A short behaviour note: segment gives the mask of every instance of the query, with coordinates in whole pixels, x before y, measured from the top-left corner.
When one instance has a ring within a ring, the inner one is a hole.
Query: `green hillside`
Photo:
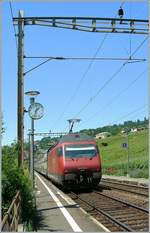
[[[93,129],[84,129],[79,132],[84,133],[91,135],[89,136],[94,136],[99,133],[104,132],[108,132],[112,134],[112,135],[116,135],[120,133],[122,129],[123,130],[128,129],[129,131],[132,127],[132,129],[137,128],[142,128],[140,127],[148,128],[148,120],[145,116],[143,120],[136,119],[138,120],[134,121],[128,120],[130,121],[124,121],[124,123],[120,124],[107,125],[105,126]]]
[[[101,139],[97,140],[97,143],[101,154],[102,160],[103,174],[118,175],[126,175],[127,173],[128,150],[127,148],[123,148],[122,144],[128,141],[126,135],[115,135],[117,136],[112,136],[105,139]],[[131,177],[141,177],[148,178],[148,130],[144,130],[144,131],[135,132],[133,133],[129,133],[129,173]]]

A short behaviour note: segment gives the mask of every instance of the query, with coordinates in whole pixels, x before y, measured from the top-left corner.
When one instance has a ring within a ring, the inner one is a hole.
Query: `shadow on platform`
[[[55,232],[62,231],[62,229],[54,229],[50,228],[50,227],[49,225],[45,223],[45,216],[41,213],[43,212],[39,211],[36,210],[33,221],[33,225],[34,231],[42,231],[40,232],[46,231]]]

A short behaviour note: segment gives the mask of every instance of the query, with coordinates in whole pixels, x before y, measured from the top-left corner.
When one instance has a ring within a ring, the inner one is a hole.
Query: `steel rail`
[[[125,189],[122,188],[111,186],[103,184],[101,184],[103,187],[107,187],[112,188],[118,190],[120,190],[128,192],[135,194],[144,196],[148,197],[148,194],[138,192],[130,190],[128,190],[124,188]]]
[[[148,197],[148,187],[133,185],[132,184],[120,183],[112,181],[110,181],[102,180],[100,185],[104,186],[102,187],[107,187],[112,188],[118,190],[120,190],[136,194]],[[147,193],[135,191],[130,189],[126,189],[126,187],[136,189],[142,189],[146,191],[147,191]],[[117,186],[123,186],[121,187],[115,187]],[[110,187],[109,185],[110,183]],[[112,187],[111,185],[112,183]],[[114,187],[113,185],[114,183]],[[107,183],[109,184],[106,184]]]
[[[139,210],[143,211],[147,213],[149,213],[149,210],[146,209],[138,206],[134,204],[130,203],[126,201],[121,200],[110,196],[109,195],[100,193],[96,191],[93,192],[95,193],[102,196],[109,198],[115,201],[119,202],[128,206],[130,206]]]
[[[74,193],[72,191],[71,193],[75,196],[77,196],[75,197],[79,199],[86,204],[99,212],[110,219],[114,222],[116,223],[121,227],[126,230],[130,232],[131,232],[135,231],[133,229],[129,227],[125,224],[116,219],[109,214],[102,210],[98,208],[97,208],[93,205],[88,202],[87,202]]]

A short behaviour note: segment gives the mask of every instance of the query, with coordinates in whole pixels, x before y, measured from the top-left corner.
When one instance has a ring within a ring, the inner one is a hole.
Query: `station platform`
[[[104,179],[107,179],[115,181],[116,180],[121,182],[133,184],[143,186],[149,186],[149,180],[144,178],[134,178],[122,176],[116,176],[112,175],[114,176],[108,175],[102,175],[103,180]]]
[[[77,204],[70,198],[56,187],[48,180],[43,177],[37,173],[35,173],[35,185],[36,189],[35,193],[36,199],[36,214],[35,223],[36,231],[52,231],[63,232],[61,231],[68,232],[111,232],[107,228],[92,217],[87,213]]]

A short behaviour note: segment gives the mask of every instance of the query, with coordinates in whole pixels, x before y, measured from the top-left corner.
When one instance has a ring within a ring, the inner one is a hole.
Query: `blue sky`
[[[142,119],[148,115],[148,109],[142,106],[148,105],[148,75],[147,70],[148,66],[147,61],[143,62],[133,63],[125,65],[115,78],[94,98],[95,95],[122,65],[124,61],[95,61],[90,65],[91,61],[59,61],[53,60],[26,75],[24,80],[25,86],[25,91],[33,90],[37,90],[41,93],[36,99],[36,101],[42,103],[45,109],[45,113],[43,118],[35,122],[36,132],[47,132],[50,130],[53,132],[60,132],[68,129],[68,124],[67,120],[74,117],[81,118],[82,122],[74,128],[80,130],[86,128],[95,128],[114,123],[121,123],[127,120],[133,120]],[[103,40],[104,42],[96,57],[129,57],[131,44],[131,54],[143,42],[147,35],[115,34],[111,33],[107,35],[104,41],[105,33],[92,33],[54,28],[35,26],[25,26],[25,46],[24,50],[26,56],[53,56],[76,57],[93,57]],[[12,2],[12,6],[14,17],[18,17],[18,10],[24,10],[26,16],[80,16],[103,17],[114,17],[122,3],[125,14],[124,18],[129,18],[148,19],[148,6],[147,1],[137,2],[131,1],[118,2],[120,1],[108,2],[69,3],[39,2],[25,3],[21,2]],[[3,137],[3,144],[11,143],[17,136],[17,57],[15,40],[9,4],[8,2],[3,2],[3,33],[2,37],[3,45],[3,62],[3,76],[2,83],[3,87],[2,100],[3,105],[2,110],[6,131]],[[148,41],[147,39],[134,56],[134,58],[143,58],[147,59],[148,51]],[[25,72],[44,60],[25,59]],[[27,132],[30,127],[30,120],[28,114],[25,114],[25,140],[27,137]],[[75,96],[72,100],[71,98],[82,78],[83,80]],[[25,106],[28,110],[29,102],[29,98],[25,95]],[[91,98],[89,105],[78,115],[77,115],[84,107]],[[140,110],[132,114],[129,113],[139,109]]]

